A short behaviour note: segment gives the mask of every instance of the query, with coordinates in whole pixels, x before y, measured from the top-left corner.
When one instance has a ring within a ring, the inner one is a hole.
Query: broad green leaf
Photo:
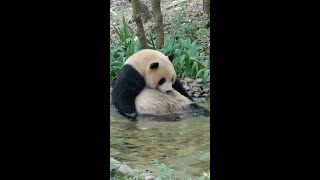
[[[196,75],[196,78],[200,76],[199,75],[205,71],[205,69],[202,69],[198,71]]]
[[[206,69],[204,73],[203,79],[204,81],[204,85],[205,83],[206,85],[207,81],[209,75],[210,69]]]

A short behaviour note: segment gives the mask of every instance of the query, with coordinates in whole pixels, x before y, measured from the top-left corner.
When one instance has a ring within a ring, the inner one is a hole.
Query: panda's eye
[[[165,78],[163,78],[157,83],[160,85],[161,85],[166,82]]]

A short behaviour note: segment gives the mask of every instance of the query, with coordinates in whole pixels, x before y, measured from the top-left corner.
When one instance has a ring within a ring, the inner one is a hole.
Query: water
[[[156,170],[150,163],[153,160],[159,160],[159,162],[168,165],[173,165],[173,169],[175,170],[177,176],[181,175],[185,170],[189,175],[196,176],[201,176],[204,172],[208,173],[210,169],[210,161],[200,161],[199,157],[205,153],[210,151],[210,117],[190,117],[174,122],[159,122],[146,119],[142,119],[137,122],[132,122],[111,109],[110,144],[110,156],[118,159],[127,163],[129,166],[143,170]],[[201,105],[207,109],[209,109],[209,102]]]

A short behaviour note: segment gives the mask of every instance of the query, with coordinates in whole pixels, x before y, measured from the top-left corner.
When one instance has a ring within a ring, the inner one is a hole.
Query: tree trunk
[[[137,0],[138,6],[139,6],[139,10],[140,10],[143,21],[145,24],[149,19],[153,18],[152,17],[148,8],[143,2],[140,1],[142,0]],[[131,3],[131,0],[128,1]]]
[[[137,27],[137,35],[139,38],[141,46],[142,49],[146,49],[148,48],[147,41],[145,34],[145,33],[139,9],[139,5],[138,0],[131,0],[133,12],[134,19],[136,23]]]
[[[145,24],[149,19],[153,18],[152,17],[148,8],[143,2],[140,1],[142,0],[138,0],[138,1],[142,15],[143,21]]]
[[[164,33],[163,22],[163,18],[160,5],[160,0],[151,0],[152,8],[152,13],[154,17],[155,23],[156,41],[156,48],[159,49],[163,46],[164,42]]]
[[[203,0],[203,9],[204,13],[208,14],[209,16],[210,14],[210,0]]]

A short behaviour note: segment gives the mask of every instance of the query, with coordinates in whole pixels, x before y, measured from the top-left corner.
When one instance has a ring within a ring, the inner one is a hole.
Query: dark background
[[[1,119],[3,131],[2,140],[3,169],[11,179],[108,179],[109,163],[109,125],[108,48],[109,1],[89,1],[19,2],[15,1],[10,4],[3,5],[2,28],[2,91],[3,115]],[[313,141],[317,128],[309,123],[316,123],[317,119],[310,112],[317,108],[315,95],[317,83],[316,66],[308,64],[318,59],[313,52],[316,48],[316,21],[313,6],[298,2],[282,3],[238,1],[234,3],[217,0],[212,2],[212,13],[211,27],[213,36],[212,61],[215,75],[214,94],[212,104],[212,168],[211,173],[214,179],[231,179],[231,175],[239,179],[283,178],[296,177],[305,177],[311,174],[314,167],[309,160],[317,162],[311,152],[316,150],[317,141]]]

